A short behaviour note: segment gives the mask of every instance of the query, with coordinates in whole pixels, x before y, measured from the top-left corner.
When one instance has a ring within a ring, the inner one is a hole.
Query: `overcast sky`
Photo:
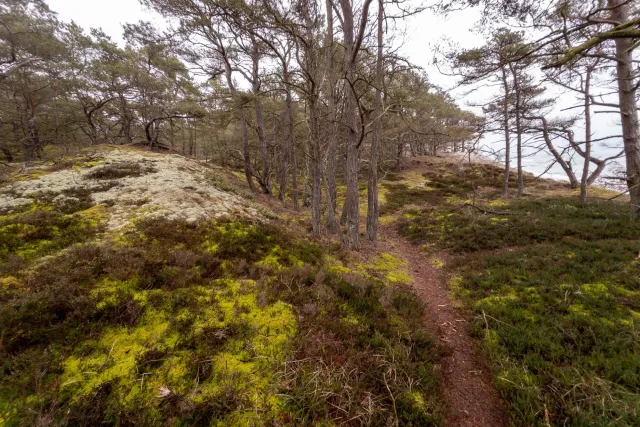
[[[450,91],[461,106],[468,108],[466,104],[480,101],[491,94],[491,89],[486,89],[471,97],[463,98],[461,89],[456,86],[456,78],[442,75],[432,64],[435,46],[449,40],[462,47],[468,48],[483,45],[483,38],[471,31],[479,17],[478,12],[474,10],[456,11],[449,19],[427,11],[405,22],[406,31],[402,50],[414,64],[425,68],[432,82]],[[164,26],[162,17],[143,8],[137,0],[47,0],[52,10],[56,11],[63,21],[73,21],[86,28],[101,28],[116,41],[122,42],[122,27],[124,23],[144,20],[154,22],[159,28]],[[616,116],[609,114],[595,116],[597,136],[602,136],[606,134],[619,133]],[[546,169],[550,156],[541,153],[525,160],[525,167],[536,174]],[[498,136],[484,139],[483,146],[502,147]],[[564,106],[571,105],[575,102],[570,96],[563,96],[560,101]],[[552,171],[554,177],[563,178],[562,171],[555,167]],[[610,153],[614,150],[601,148],[594,151]]]

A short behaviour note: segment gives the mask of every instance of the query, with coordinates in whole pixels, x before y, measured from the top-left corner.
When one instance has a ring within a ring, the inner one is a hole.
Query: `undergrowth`
[[[116,163],[107,164],[96,168],[87,173],[84,177],[86,179],[107,180],[111,180],[129,177],[138,177],[147,174],[156,172],[156,169],[152,165],[139,162],[114,162]]]
[[[351,268],[337,248],[329,248],[338,258],[328,256],[320,246],[299,239],[273,226],[251,222],[215,221],[192,224],[155,219],[139,222],[134,230],[109,241],[73,245],[57,255],[1,276],[0,302],[0,425],[270,425],[365,424],[438,425],[443,413],[433,366],[434,350],[430,337],[420,328],[421,304],[409,293],[389,284],[391,275],[401,281],[397,260],[386,257],[375,265]],[[23,251],[19,242],[5,247],[6,254]]]
[[[13,275],[40,257],[52,254],[75,243],[87,241],[94,237],[102,229],[104,216],[104,207],[87,204],[76,198],[76,202],[61,207],[39,200],[17,209],[7,215],[0,215],[0,275]]]
[[[625,425],[640,425],[640,226],[629,223],[628,208],[625,204],[595,199],[583,206],[559,183],[530,180],[527,184],[533,194],[519,199],[500,199],[501,170],[489,165],[445,165],[432,163],[424,175],[424,188],[411,188],[399,179],[385,184],[389,187],[387,209],[400,213],[398,224],[400,233],[426,250],[446,249],[455,255],[450,266],[459,275],[451,282],[455,292],[474,316],[471,332],[483,342],[483,351],[491,363],[497,387],[510,406],[513,425]]]

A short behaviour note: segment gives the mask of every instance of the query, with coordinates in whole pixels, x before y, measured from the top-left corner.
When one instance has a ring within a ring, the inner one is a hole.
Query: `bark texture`
[[[615,40],[616,46],[617,82],[618,86],[620,111],[626,160],[628,191],[629,189],[631,217],[634,222],[640,218],[640,133],[636,100],[635,76],[633,66],[633,56],[634,40],[630,38],[619,38]],[[611,16],[614,21],[623,22],[629,21],[630,9],[630,3],[625,0],[609,0],[609,6],[612,10]]]

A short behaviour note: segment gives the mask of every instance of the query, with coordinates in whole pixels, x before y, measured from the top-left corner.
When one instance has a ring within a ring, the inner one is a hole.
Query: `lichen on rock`
[[[4,209],[18,208],[35,202],[45,196],[53,199],[54,204],[61,206],[74,202],[74,193],[81,192],[88,194],[92,203],[108,206],[107,229],[113,231],[125,228],[133,221],[146,217],[156,217],[194,222],[231,216],[259,217],[258,208],[240,196],[217,188],[209,178],[213,171],[198,162],[178,155],[158,154],[135,150],[108,149],[97,154],[99,162],[82,163],[80,157],[75,167],[60,170],[31,172],[14,178],[11,182],[0,188],[0,207]]]

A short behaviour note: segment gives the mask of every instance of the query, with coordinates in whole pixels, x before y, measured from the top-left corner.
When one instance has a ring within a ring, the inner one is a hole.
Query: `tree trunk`
[[[53,101],[54,105],[55,127],[56,140],[55,142],[58,147],[61,145],[61,139],[62,141],[61,135],[60,124],[59,111],[57,90],[55,88],[54,90],[54,94]]]
[[[505,167],[503,183],[503,189],[502,193],[503,199],[507,197],[509,193],[510,163],[510,139],[509,116],[509,96],[510,94],[506,70],[504,66],[501,67],[503,88],[504,92],[503,113],[503,121],[505,137]]]
[[[262,165],[262,174],[261,185],[265,194],[271,194],[270,175],[270,166],[269,162],[267,141],[266,138],[262,102],[260,98],[260,91],[259,62],[260,56],[255,39],[253,42],[253,47],[251,56],[252,60],[252,89],[254,97],[254,101],[256,116],[256,123],[258,136],[259,140]]]
[[[360,248],[359,239],[359,210],[358,187],[358,176],[359,156],[358,119],[356,114],[357,102],[356,96],[351,85],[355,84],[355,56],[354,21],[352,6],[350,0],[340,0],[341,7],[343,12],[343,27],[345,51],[345,78],[347,82],[347,87],[345,91],[345,110],[344,115],[347,128],[347,154],[345,168],[345,178],[347,190],[345,205],[346,233],[345,244],[348,249],[356,250]]]
[[[13,161],[13,156],[11,152],[5,143],[5,139],[2,134],[2,128],[4,123],[3,122],[1,118],[0,119],[0,138],[2,138],[2,140],[0,140],[0,150],[4,155],[6,159],[9,163]]]
[[[249,187],[252,192],[256,192],[255,183],[254,185],[253,178],[251,169],[250,148],[249,150],[248,132],[247,123],[246,119],[244,106],[240,104],[239,118],[240,116],[241,131],[243,154],[243,159],[245,174]]]
[[[378,0],[377,50],[376,73],[376,93],[375,97],[377,118],[375,116],[374,128],[370,156],[368,191],[368,205],[366,229],[368,238],[375,246],[377,241],[379,214],[378,185],[378,152],[380,143],[382,136],[382,122],[383,106],[382,102],[383,68],[383,0]]]
[[[93,121],[93,114],[94,110],[91,108],[87,110],[85,107],[85,115],[87,122],[89,126],[89,130],[90,144],[93,145],[97,143],[98,138],[98,134],[96,126],[94,122]]]
[[[131,132],[131,120],[127,106],[127,102],[125,96],[121,94],[119,98],[120,100],[121,117],[122,125],[122,130],[124,138],[126,143],[130,144],[133,142]]]
[[[280,148],[280,175],[279,198],[284,204],[286,195],[286,186],[287,188],[290,149],[287,144],[283,143],[278,145]],[[285,111],[285,113],[281,115],[281,135],[284,136],[285,134],[285,129],[287,129],[287,125],[288,117]],[[286,138],[282,138],[283,140]]]
[[[327,206],[326,215],[326,227],[330,233],[336,233],[340,231],[340,226],[337,220],[336,214],[337,210],[337,190],[336,177],[337,145],[336,118],[336,101],[335,97],[336,93],[336,74],[334,66],[334,41],[333,18],[333,0],[326,0],[327,28],[327,71],[328,76],[327,81],[327,100],[328,106],[327,119],[328,123],[327,136],[328,143],[327,150],[326,189]]]
[[[292,197],[294,209],[299,210],[298,180],[297,177],[298,170],[296,152],[296,144],[294,124],[293,103],[290,85],[290,74],[287,66],[284,63],[283,76],[283,81],[286,87],[286,97],[285,104],[286,108],[289,146],[289,161],[291,170],[292,188]]]
[[[322,182],[320,145],[318,133],[317,112],[317,108],[315,104],[315,99],[312,99],[309,104],[309,116],[311,131],[311,164],[312,186],[311,208],[312,210],[312,228],[314,237],[320,237],[321,233],[321,209],[322,195],[321,184]]]
[[[521,94],[519,84],[519,78],[516,66],[510,63],[510,67],[512,72],[513,77],[514,91],[516,100],[515,107],[516,130],[517,136],[517,197],[521,197],[524,192],[524,179],[522,167],[522,136],[523,132],[521,120],[522,115],[521,106]]]
[[[404,140],[402,135],[399,137],[396,149],[396,163],[395,167],[396,171],[401,171],[403,152],[404,154]]]
[[[588,184],[591,155],[592,121],[591,114],[590,89],[592,73],[591,67],[586,70],[585,83],[585,96],[584,100],[585,114],[585,152],[583,168],[580,187],[580,201],[582,205],[586,204],[588,196]]]
[[[148,145],[152,148],[154,147],[154,143],[155,139],[153,135],[152,136],[152,131],[151,129],[155,122],[155,119],[153,119],[145,125],[145,133]]]
[[[183,123],[181,127],[181,134],[182,144],[181,152],[182,154],[186,154],[186,142],[187,140],[185,134],[186,120],[182,120]]]
[[[312,181],[311,190],[312,229],[314,237],[320,237],[321,233],[321,204],[322,194],[321,183],[322,183],[320,146],[317,107],[318,93],[318,85],[316,84],[317,72],[316,47],[314,40],[313,27],[310,8],[310,0],[303,2],[303,9],[306,31],[306,40],[304,44],[305,58],[305,65],[308,83],[307,92],[307,102],[309,113],[310,143],[310,165]]]
[[[245,176],[250,189],[252,192],[256,192],[255,183],[254,185],[251,164],[246,115],[244,106],[237,95],[237,91],[233,82],[232,71],[231,65],[225,57],[224,63],[225,69],[225,75],[231,95],[236,102],[236,106],[239,110],[239,116],[241,128],[242,145]]]
[[[633,67],[633,50],[635,41],[630,38],[620,38],[615,40],[616,46],[616,55],[617,77],[624,145],[626,157],[627,180],[630,197],[631,219],[636,222],[640,217],[640,133],[636,100],[635,74]],[[612,9],[612,19],[621,23],[629,20],[631,3],[625,0],[609,0],[609,5]]]
[[[169,123],[170,126],[169,139],[170,148],[173,150],[175,142],[175,124],[173,118]]]
[[[25,161],[33,161],[37,157],[41,156],[41,146],[37,124],[35,115],[34,115],[28,119],[26,123],[26,136],[23,147],[23,151],[25,156]]]

